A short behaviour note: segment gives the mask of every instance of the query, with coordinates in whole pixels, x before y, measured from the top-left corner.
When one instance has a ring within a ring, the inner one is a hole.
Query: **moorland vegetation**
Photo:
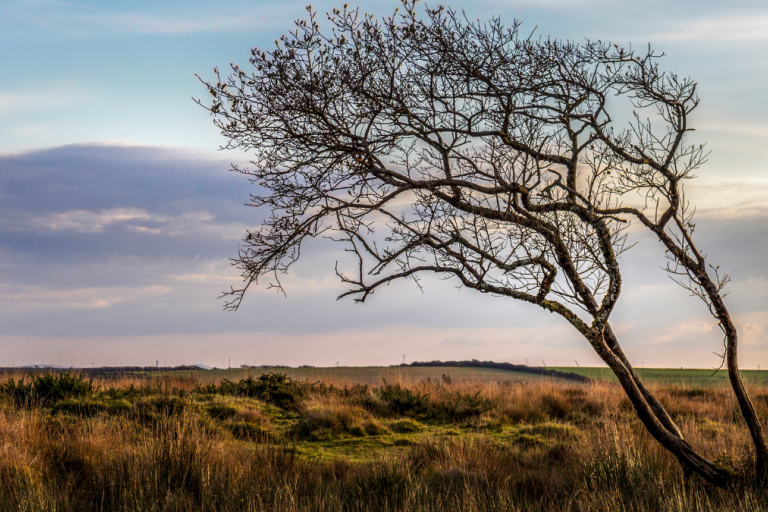
[[[401,378],[372,386],[344,380],[297,381],[277,372],[231,380],[184,372],[162,376],[129,375],[92,379],[73,373],[5,375],[0,394],[0,510],[114,511],[409,511],[561,510],[565,511],[766,510],[768,491],[753,480],[755,462],[750,437],[728,386],[650,385],[695,448],[733,477],[728,488],[718,488],[695,477],[685,478],[674,458],[647,433],[619,385],[603,382],[584,384],[546,378],[500,381],[456,380],[447,367],[443,378]],[[768,421],[768,386],[751,386],[760,420]]]

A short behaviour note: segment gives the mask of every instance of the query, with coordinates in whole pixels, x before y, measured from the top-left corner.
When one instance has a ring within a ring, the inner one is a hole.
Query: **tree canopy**
[[[699,103],[695,82],[660,69],[660,55],[650,48],[642,52],[601,41],[562,41],[524,32],[520,21],[506,27],[497,17],[483,22],[443,7],[418,9],[413,1],[406,0],[402,12],[381,20],[345,6],[328,14],[325,32],[313,10],[270,50],[253,49],[248,71],[234,64],[228,76],[206,84],[213,99],[208,107],[230,148],[244,149],[254,156],[249,167],[234,167],[258,185],[250,204],[271,214],[261,228],[248,232],[235,263],[243,272],[244,285],[228,292],[227,308],[237,309],[248,287],[264,278],[280,288],[280,276],[300,257],[302,244],[308,237],[325,236],[343,244],[358,259],[355,268],[336,269],[340,279],[350,287],[343,295],[362,302],[382,286],[400,278],[418,281],[423,273],[437,273],[480,292],[522,300],[556,314],[575,327],[616,374],[648,431],[677,457],[684,469],[720,485],[728,476],[692,449],[664,408],[642,384],[620,346],[609,320],[622,291],[619,257],[626,248],[625,228],[637,221],[658,237],[680,282],[705,301],[726,335],[729,374],[764,471],[766,449],[759,423],[738,375],[735,329],[721,296],[728,277],[719,275],[694,244],[692,215],[681,186],[706,159],[705,147],[686,143],[690,114]]]

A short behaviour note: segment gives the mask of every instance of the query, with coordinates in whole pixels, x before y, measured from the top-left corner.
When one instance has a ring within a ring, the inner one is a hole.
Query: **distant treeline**
[[[41,372],[58,373],[76,373],[91,376],[118,375],[127,374],[138,374],[146,372],[191,371],[199,371],[204,369],[194,365],[180,365],[178,366],[115,366],[93,367],[89,368],[85,367],[46,367],[42,366],[38,367],[12,367],[0,368],[0,372],[32,372],[37,373]]]
[[[251,365],[243,364],[239,366],[242,369],[289,369],[293,367],[284,365]],[[298,367],[303,369],[303,366]]]
[[[467,367],[488,368],[533,374],[550,377],[554,377],[567,380],[588,383],[592,382],[591,378],[571,372],[566,372],[548,369],[541,367],[532,367],[525,365],[517,365],[503,362],[481,361],[474,359],[470,361],[443,361],[415,362],[403,366],[424,367]]]

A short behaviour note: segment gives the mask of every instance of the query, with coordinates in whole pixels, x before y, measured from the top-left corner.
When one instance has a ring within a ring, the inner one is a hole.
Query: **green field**
[[[651,383],[659,383],[667,385],[714,386],[728,384],[728,376],[726,370],[720,370],[713,375],[714,370],[708,369],[647,368],[636,368],[637,373],[643,381]],[[590,367],[555,367],[556,370],[575,373],[597,379],[608,381],[618,380],[608,368]],[[764,385],[768,385],[768,370],[742,370],[741,374],[744,381],[748,383]]]
[[[360,383],[360,384],[379,385],[385,381],[390,383],[419,381],[428,379],[441,380],[443,375],[449,375],[453,381],[474,381],[478,382],[505,381],[529,381],[543,378],[534,374],[508,371],[498,369],[466,367],[403,367],[399,366],[379,367],[364,367],[270,368],[238,369],[222,369],[191,371],[172,371],[166,373],[172,375],[186,375],[204,381],[217,381],[223,378],[234,380],[244,378],[249,375],[256,376],[271,372],[285,373],[294,380],[323,381],[332,381],[340,385]],[[728,386],[727,371],[721,370],[714,374],[712,369],[644,368],[635,369],[644,382],[681,386]],[[616,378],[608,368],[592,367],[549,367],[548,369],[574,373],[599,380],[616,382]],[[747,384],[768,385],[768,370],[741,370],[742,377]],[[151,371],[148,376],[159,375]]]
[[[189,375],[198,379],[215,381],[224,378],[231,380],[241,379],[251,375],[255,377],[270,372],[284,373],[294,380],[329,381],[342,385],[347,384],[356,384],[381,385],[384,381],[391,383],[416,381],[428,379],[442,380],[442,375],[447,375],[454,381],[475,381],[480,382],[503,381],[525,381],[542,378],[534,374],[485,368],[449,367],[411,367],[392,366],[388,367],[336,367],[314,368],[269,368],[247,369],[218,369],[210,370],[167,372],[172,375]],[[148,373],[149,377],[159,375],[154,372]]]

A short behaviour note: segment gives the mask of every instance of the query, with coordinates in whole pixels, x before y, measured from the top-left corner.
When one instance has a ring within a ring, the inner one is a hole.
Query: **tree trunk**
[[[643,392],[638,384],[639,380],[632,370],[630,365],[624,363],[618,355],[609,346],[604,335],[589,340],[593,347],[614,373],[631,402],[639,418],[652,436],[677,459],[684,473],[691,473],[716,486],[723,487],[727,485],[730,478],[729,474],[715,467],[713,463],[698,454],[682,436],[676,434],[663,424],[646,397],[650,392]],[[663,415],[669,415],[664,411]]]
[[[749,396],[744,386],[738,369],[737,332],[729,315],[724,325],[726,333],[726,362],[730,383],[739,404],[740,410],[749,430],[755,449],[757,479],[761,481],[768,479],[768,469],[766,465],[768,458],[768,449],[761,425]]]
[[[622,362],[629,372],[631,377],[634,381],[656,417],[670,433],[682,439],[683,437],[681,432],[664,407],[650,392],[644,385],[627,358],[618,342],[614,332],[608,323],[604,331],[604,336],[607,344],[610,349],[618,358]]]
[[[740,410],[749,430],[755,450],[757,479],[761,481],[768,479],[768,444],[765,439],[761,425],[751,400],[743,384],[738,367],[738,335],[736,327],[722,298],[715,283],[711,280],[704,267],[697,275],[712,303],[716,317],[719,321],[726,338],[726,364],[730,383],[738,402]]]

